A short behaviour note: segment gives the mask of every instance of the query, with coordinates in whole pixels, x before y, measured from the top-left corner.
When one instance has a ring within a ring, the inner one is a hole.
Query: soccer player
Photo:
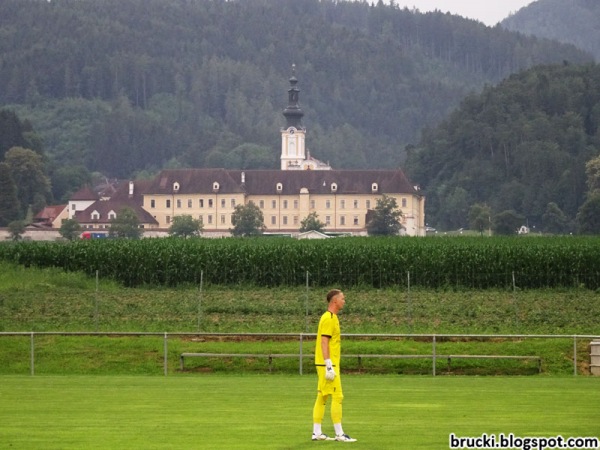
[[[343,397],[340,373],[341,339],[340,326],[337,314],[344,307],[345,301],[344,293],[336,288],[327,293],[328,309],[321,317],[318,328],[315,352],[315,364],[318,377],[318,389],[317,396],[313,410],[313,429],[312,440],[316,441],[323,440],[334,440],[344,442],[356,442],[356,440],[344,433],[342,426],[342,403]],[[335,431],[335,438],[331,438],[322,432],[321,424],[325,413],[325,407],[329,397],[331,397],[331,416]]]

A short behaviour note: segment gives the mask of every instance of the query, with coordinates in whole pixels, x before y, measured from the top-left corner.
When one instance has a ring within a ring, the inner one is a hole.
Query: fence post
[[[96,270],[96,281],[95,296],[94,315],[95,331],[98,332],[99,328],[99,304],[98,306],[99,299],[98,301],[99,293],[99,270]]]
[[[31,376],[34,376],[35,371],[34,368],[34,332],[31,332],[30,345],[30,370]]]
[[[308,307],[309,287],[309,271],[306,271],[306,281],[305,302],[305,332],[308,332]]]
[[[407,302],[408,328],[408,333],[411,334],[412,332],[412,309],[410,291],[410,271],[407,271]]]
[[[164,335],[164,376],[167,376],[168,368],[168,346],[167,341],[168,337],[167,336],[167,332],[165,332]]]
[[[200,331],[201,327],[201,303],[203,292],[203,270],[201,270],[200,279],[199,293],[198,297],[197,316],[197,331]]]
[[[435,378],[436,374],[436,336],[434,333],[432,341],[432,358],[433,362],[432,373]]]
[[[299,359],[299,374],[302,375],[303,375],[303,333],[300,333],[300,340]]]
[[[519,328],[519,320],[518,313],[519,311],[516,296],[516,286],[515,273],[516,272],[512,271],[512,278],[513,298],[513,304],[515,308],[515,321],[517,328],[518,330]]]
[[[573,352],[574,376],[577,376],[577,337],[578,336],[574,335],[573,346]]]

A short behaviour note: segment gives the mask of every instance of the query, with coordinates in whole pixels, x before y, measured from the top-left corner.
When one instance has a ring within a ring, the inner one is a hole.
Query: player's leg
[[[340,385],[340,389],[332,394],[331,415],[332,420],[334,427],[337,441],[348,442],[355,442],[356,440],[345,434],[342,426],[342,403],[344,398]]]
[[[317,396],[313,409],[313,429],[312,440],[329,440],[328,436],[322,432],[322,422],[324,417],[326,406],[327,400],[327,396],[323,396],[319,390]]]

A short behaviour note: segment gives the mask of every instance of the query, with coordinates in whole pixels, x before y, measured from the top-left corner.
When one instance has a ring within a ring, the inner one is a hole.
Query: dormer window
[[[173,190],[174,192],[178,192],[180,188],[180,184],[178,182],[174,182],[173,185]]]
[[[213,192],[218,192],[220,188],[220,186],[218,182],[214,182],[213,185]]]
[[[331,186],[331,190],[332,192],[336,192],[338,188],[337,183],[332,183]]]
[[[111,220],[116,219],[116,214],[112,209],[108,214],[108,219]]]
[[[376,183],[372,183],[372,191],[373,193],[378,192],[378,184]]]
[[[91,214],[91,219],[94,220],[98,220],[100,219],[100,215],[98,211],[94,210]]]
[[[283,187],[282,183],[277,183],[276,186],[276,191],[279,193],[281,193],[283,189]]]

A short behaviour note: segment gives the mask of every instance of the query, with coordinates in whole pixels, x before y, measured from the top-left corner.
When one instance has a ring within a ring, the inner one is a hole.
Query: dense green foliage
[[[388,196],[384,194],[382,198],[377,199],[376,206],[370,213],[370,215],[367,220],[366,228],[370,236],[391,236],[398,235],[402,227],[401,223],[402,213],[398,206],[396,199]]]
[[[202,271],[206,283],[219,285],[296,286],[305,284],[308,271],[312,286],[370,286],[374,287],[405,286],[410,272],[410,286],[434,287],[504,288],[508,287],[531,288],[584,286],[591,289],[600,288],[600,256],[597,239],[581,237],[531,238],[341,238],[322,241],[311,241],[280,238],[182,240],[178,239],[106,240],[66,243],[24,242],[0,246],[0,259],[27,266],[56,267],[92,274],[99,270],[103,278],[114,279],[127,286],[150,285],[175,285],[198,282]]]
[[[591,60],[590,56],[572,46],[525,36],[440,12],[424,14],[380,3],[325,0],[195,0],[3,0],[0,19],[0,105],[11,105],[21,117],[30,119],[43,138],[46,149],[57,168],[67,165],[124,178],[143,170],[155,170],[167,166],[237,166],[241,168],[276,167],[279,133],[291,64],[296,63],[312,153],[337,168],[397,167],[404,159],[404,145],[417,142],[421,128],[439,123],[467,93],[535,64],[569,61],[576,64]],[[257,157],[243,158],[244,144],[252,144]],[[73,179],[63,172],[61,181]],[[65,190],[54,194],[61,199]]]
[[[570,43],[593,54],[596,60],[600,60],[600,30],[598,26],[600,19],[600,3],[596,0],[571,0],[567,2],[563,0],[538,0],[531,3],[514,14],[502,21],[501,25],[509,30],[556,40],[561,42]]]
[[[426,216],[429,224],[442,229],[456,229],[468,226],[466,213],[473,204],[485,203],[491,207],[493,216],[509,209],[524,217],[530,227],[536,226],[540,229],[552,229],[562,213],[571,224],[587,195],[586,163],[600,154],[600,65],[574,66],[573,65],[539,67],[513,75],[495,87],[487,87],[481,95],[468,96],[454,113],[437,128],[425,132],[420,147],[412,149],[408,162],[408,170],[414,180],[425,187],[427,197]],[[552,202],[554,212],[544,222],[544,215]]]

